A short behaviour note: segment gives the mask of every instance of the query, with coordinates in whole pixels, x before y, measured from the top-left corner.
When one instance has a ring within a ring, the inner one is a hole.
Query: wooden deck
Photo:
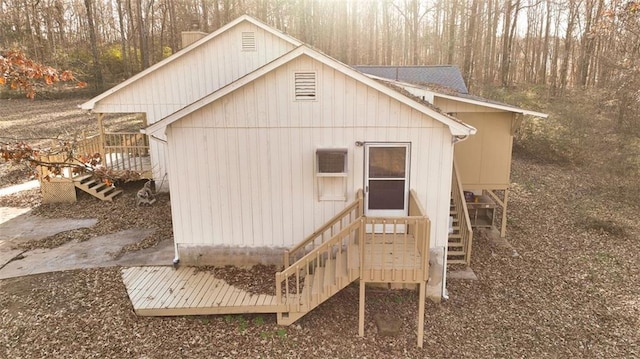
[[[258,313],[277,313],[285,308],[276,304],[276,297],[272,295],[256,294],[249,293],[239,288],[230,285],[222,279],[217,278],[208,271],[199,271],[193,267],[181,267],[177,269],[170,267],[157,266],[153,267],[134,267],[122,269],[122,278],[136,314],[142,316],[167,316]]]

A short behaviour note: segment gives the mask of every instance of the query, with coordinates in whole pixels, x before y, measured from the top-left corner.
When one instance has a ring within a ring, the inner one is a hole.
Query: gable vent
[[[295,96],[295,100],[302,100],[300,101],[309,100],[316,100],[316,72],[295,72],[294,76]]]
[[[253,32],[242,32],[242,51],[256,51],[256,44],[255,33]]]

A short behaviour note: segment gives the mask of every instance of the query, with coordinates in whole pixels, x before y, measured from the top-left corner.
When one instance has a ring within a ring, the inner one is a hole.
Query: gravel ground
[[[418,358],[468,357],[473,358],[640,358],[640,225],[636,219],[640,209],[637,203],[625,201],[616,178],[594,173],[588,169],[562,167],[539,163],[515,156],[513,167],[508,239],[521,256],[514,257],[510,251],[480,235],[475,238],[471,267],[478,276],[478,281],[448,280],[449,300],[439,304],[427,302],[424,349],[415,346],[417,294],[410,291],[368,290],[367,295],[365,338],[357,338],[358,286],[347,288],[290,327],[278,328],[275,315],[247,315],[159,318],[136,317],[133,312],[117,268],[96,269],[37,275],[0,281],[0,358],[85,358],[92,357],[115,358]],[[37,206],[36,214],[52,217],[98,217],[100,221],[91,231],[72,234],[72,240],[132,227],[157,228],[148,246],[170,235],[168,198],[162,198],[154,207],[134,209],[131,189],[111,206],[85,197],[73,205]],[[275,267],[262,267],[246,270],[230,267],[210,269],[239,285],[257,292],[266,291]],[[383,337],[376,332],[373,316],[384,314],[402,319],[401,333],[395,337]],[[37,202],[32,193],[0,198],[0,204]]]

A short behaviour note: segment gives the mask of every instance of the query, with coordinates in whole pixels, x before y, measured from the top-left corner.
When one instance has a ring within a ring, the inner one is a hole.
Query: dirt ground
[[[639,204],[624,200],[624,192],[612,178],[594,175],[588,169],[545,164],[515,155],[512,172],[513,189],[510,199],[508,239],[520,257],[482,236],[476,236],[471,266],[478,277],[478,281],[448,280],[449,299],[439,304],[427,302],[424,349],[415,346],[417,294],[409,291],[371,290],[367,292],[366,337],[357,337],[358,303],[358,286],[350,286],[290,327],[278,328],[275,315],[247,315],[159,318],[138,317],[134,314],[117,268],[97,269],[45,274],[0,281],[0,358],[86,357],[125,358],[404,358],[640,358],[640,225],[637,220]],[[35,192],[0,198],[0,205],[33,206],[38,215],[90,217],[99,213],[100,221],[111,224],[97,224],[94,231],[115,231],[118,226],[152,226],[159,233],[147,241],[149,246],[171,235],[161,223],[167,221],[167,211],[153,209],[139,222],[126,205],[129,197],[121,197],[110,207],[86,197],[73,205],[40,206]],[[1,101],[0,106],[0,136],[21,135],[25,126],[32,128],[38,121],[25,125],[15,117],[7,117],[8,108],[16,103]],[[385,337],[376,332],[373,317],[378,314],[386,314],[403,319],[399,337]],[[274,267],[258,267],[252,273],[228,269],[228,279],[236,278],[243,285],[259,285],[261,276],[271,279]],[[20,180],[13,178],[11,166],[0,167],[0,187]],[[65,108],[64,100],[54,104],[20,103],[21,108]],[[88,231],[69,235],[61,242],[96,235]],[[57,242],[51,239],[35,246],[55,246]],[[80,120],[89,127],[92,121]]]

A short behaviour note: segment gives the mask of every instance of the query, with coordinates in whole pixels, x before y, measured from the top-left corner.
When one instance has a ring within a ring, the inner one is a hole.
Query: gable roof
[[[344,74],[401,102],[420,112],[425,114],[448,126],[452,134],[464,136],[475,134],[477,129],[448,115],[444,114],[421,102],[373,79],[340,62],[305,45],[301,45],[277,59],[212,93],[147,127],[144,132],[148,134],[152,134],[157,132],[169,125],[245,85],[303,55],[308,56]]]
[[[511,105],[468,94],[453,94],[449,92],[445,93],[438,89],[431,88],[427,85],[420,85],[392,80],[372,75],[365,75],[367,76],[380,81],[387,82],[393,85],[401,87],[405,89],[409,88],[427,92],[429,95],[475,105],[482,106],[499,110],[506,111],[543,118],[547,118],[548,114],[524,109]]]
[[[354,66],[354,68],[366,74],[393,80],[417,84],[434,84],[450,88],[462,94],[468,94],[468,90],[460,71],[457,66],[449,65],[421,66],[368,66]]]
[[[153,65],[101,94],[78,106],[79,108],[87,110],[92,110],[97,102],[118,91],[126,87],[140,79],[161,68],[189,53],[194,49],[208,42],[241,23],[248,22],[290,43],[294,46],[300,46],[302,43],[298,40],[282,32],[267,25],[248,15],[243,15],[208,35],[177,52],[171,56]]]

